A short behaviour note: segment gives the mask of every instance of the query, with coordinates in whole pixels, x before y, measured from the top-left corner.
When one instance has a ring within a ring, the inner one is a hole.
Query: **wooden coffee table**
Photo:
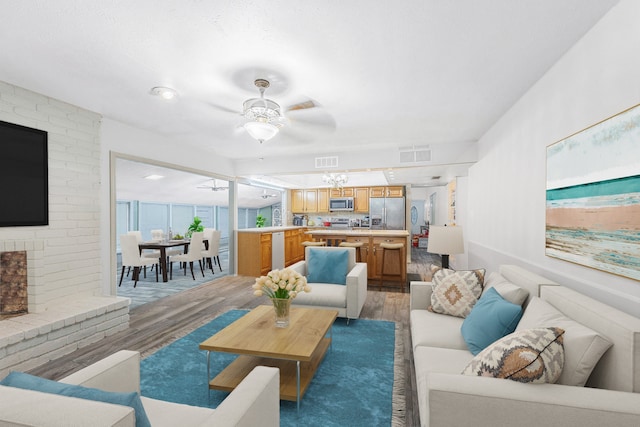
[[[331,343],[331,328],[337,316],[337,311],[296,307],[291,307],[289,328],[275,328],[274,307],[265,305],[256,308],[200,344],[199,349],[207,351],[207,379],[210,389],[214,389],[231,392],[254,367],[260,365],[280,368],[280,399],[285,400],[296,401],[299,409],[301,399]],[[227,352],[241,355],[210,381],[210,352]]]

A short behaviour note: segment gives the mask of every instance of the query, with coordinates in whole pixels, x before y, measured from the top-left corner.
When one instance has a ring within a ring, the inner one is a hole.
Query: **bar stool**
[[[402,279],[403,257],[403,253],[404,243],[390,243],[382,242],[379,246],[382,251],[380,283],[381,288],[383,284],[383,280],[384,276],[396,276],[400,284],[402,292],[404,291],[405,284]],[[385,258],[388,251],[396,251],[398,255],[399,267],[399,274],[385,274]]]
[[[326,242],[324,241],[305,241],[300,244],[305,247],[313,247],[326,246]]]
[[[365,242],[348,242],[344,241],[339,244],[340,247],[352,247],[356,249],[356,262],[361,262],[361,249],[364,243]]]

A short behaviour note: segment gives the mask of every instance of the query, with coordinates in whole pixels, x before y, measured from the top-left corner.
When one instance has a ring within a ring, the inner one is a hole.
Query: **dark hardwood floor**
[[[258,298],[253,295],[251,288],[255,278],[239,276],[228,276],[134,308],[130,312],[130,327],[126,330],[103,339],[95,343],[34,369],[28,372],[35,375],[56,380],[74,372],[110,354],[123,349],[139,351],[144,358],[164,346],[185,335],[230,309],[250,309],[265,302],[264,298]],[[417,409],[414,373],[409,324],[409,291],[407,287],[403,293],[389,283],[389,287],[378,288],[377,284],[370,283],[370,287],[365,305],[361,314],[362,318],[393,321],[399,324],[403,343],[403,351],[406,407],[405,414],[405,425],[410,426],[419,425],[419,415]],[[439,263],[439,257],[434,257],[423,249],[413,249],[412,254],[412,262],[408,267],[408,272],[413,278],[430,279],[429,267],[431,263]]]

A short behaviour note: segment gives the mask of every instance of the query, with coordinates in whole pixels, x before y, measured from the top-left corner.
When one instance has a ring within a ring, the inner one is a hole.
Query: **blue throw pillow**
[[[109,392],[98,389],[61,383],[20,372],[12,372],[0,382],[1,385],[36,391],[73,397],[102,402],[128,406],[134,409],[137,427],[151,427],[138,393],[134,392],[129,393]]]
[[[307,262],[307,268],[308,274],[307,279],[308,283],[321,283],[340,284],[345,285],[348,265],[348,252],[346,249],[342,250],[327,250],[312,248],[309,251]]]
[[[494,342],[514,331],[523,314],[522,307],[505,300],[494,288],[489,288],[480,298],[464,321],[461,327],[461,332],[464,339],[470,352],[475,355]]]

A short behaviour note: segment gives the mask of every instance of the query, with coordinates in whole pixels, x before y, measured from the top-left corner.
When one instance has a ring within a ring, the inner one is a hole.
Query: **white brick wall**
[[[101,272],[99,231],[100,215],[100,115],[80,108],[0,81],[0,120],[48,131],[49,177],[49,226],[25,227],[0,227],[0,250],[17,250],[35,248],[28,254],[29,282],[29,313],[38,313],[64,303],[67,299],[101,294]]]
[[[0,227],[0,251],[27,250],[29,314],[0,321],[0,379],[10,370],[29,370],[129,327],[129,299],[120,297],[102,296],[102,279],[100,239],[100,188],[100,133],[101,117],[97,114],[0,81],[0,120],[47,131],[49,163],[49,225],[33,227]],[[102,210],[108,213],[108,206]]]

